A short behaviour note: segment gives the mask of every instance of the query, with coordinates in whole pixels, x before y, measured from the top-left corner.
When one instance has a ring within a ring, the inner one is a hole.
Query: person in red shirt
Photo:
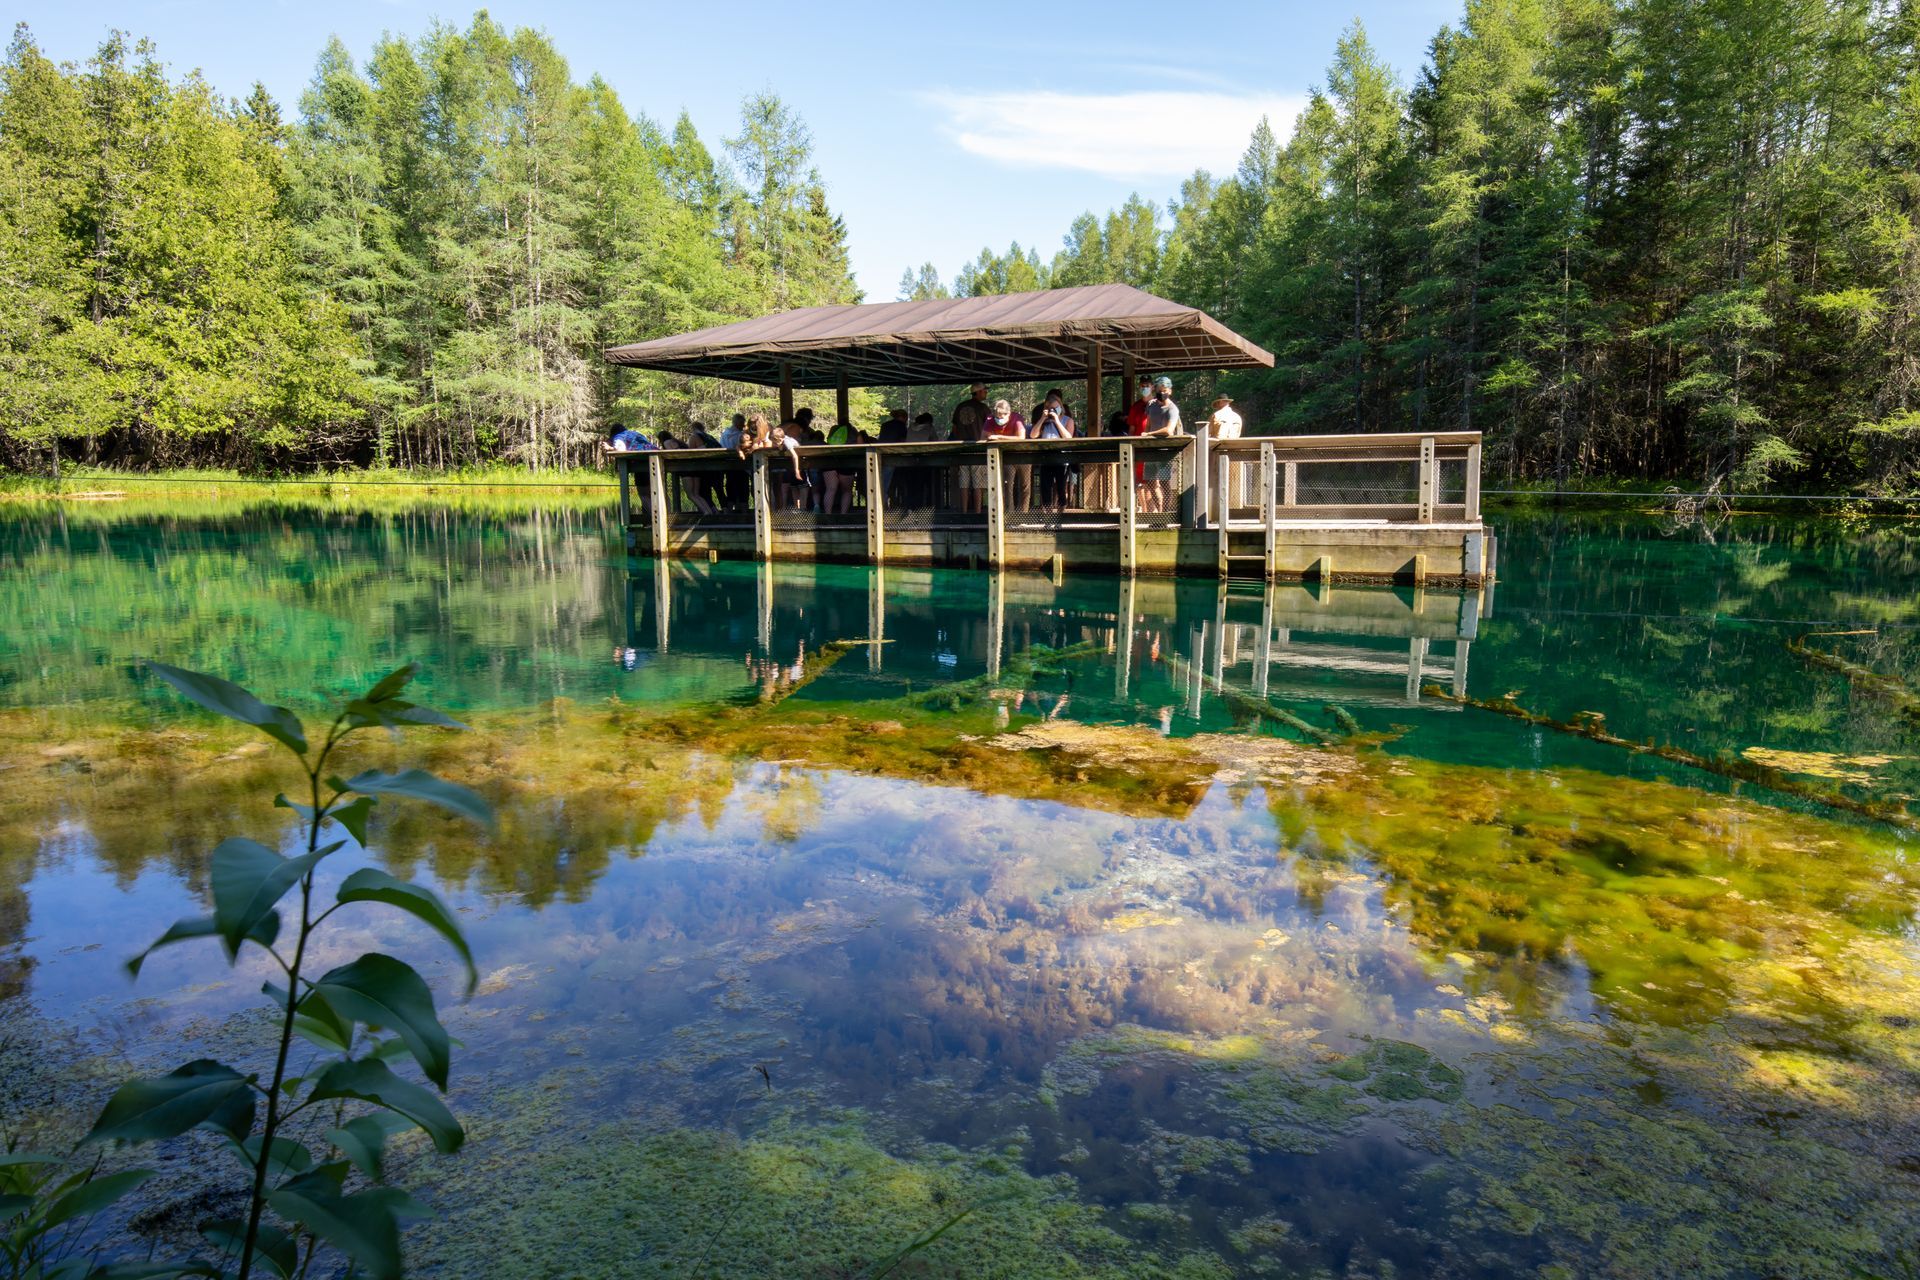
[[[1144,434],[1148,428],[1148,409],[1151,402],[1153,391],[1151,379],[1143,376],[1138,381],[1135,400],[1129,404],[1126,413],[1129,433],[1136,437]],[[1143,506],[1149,494],[1146,485],[1144,462],[1135,462],[1135,486]]]

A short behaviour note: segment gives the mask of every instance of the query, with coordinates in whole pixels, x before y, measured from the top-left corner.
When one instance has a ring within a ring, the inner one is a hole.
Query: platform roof
[[[963,298],[804,308],[606,350],[603,357],[616,364],[772,386],[783,385],[783,366],[795,388],[832,388],[844,377],[849,386],[954,384],[970,381],[1039,381],[1083,377],[1092,369],[1096,350],[1103,373],[1119,373],[1130,355],[1142,373],[1273,366],[1273,356],[1198,309],[1171,302],[1127,285],[1111,284]]]

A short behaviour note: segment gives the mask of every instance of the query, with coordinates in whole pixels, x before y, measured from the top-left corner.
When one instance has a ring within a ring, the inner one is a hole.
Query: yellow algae
[[[1905,757],[1872,754],[1846,755],[1836,753],[1795,751],[1754,746],[1747,748],[1741,753],[1747,758],[1776,769],[1832,780],[1863,784],[1872,782],[1877,771]]]

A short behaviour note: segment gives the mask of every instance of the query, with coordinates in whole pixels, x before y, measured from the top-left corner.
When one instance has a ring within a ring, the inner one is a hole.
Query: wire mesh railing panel
[[[896,463],[889,464],[883,452],[882,485],[885,495],[884,517],[889,527],[900,529],[925,529],[938,525],[984,523],[986,507],[987,466],[983,461],[932,459],[904,456]]]
[[[1143,458],[1135,463],[1136,501],[1136,525],[1142,528],[1171,528],[1180,525],[1183,495],[1191,485],[1193,451],[1185,450],[1171,457],[1163,455]]]
[[[1420,465],[1417,459],[1405,461],[1313,461],[1293,464],[1296,476],[1291,505],[1309,507],[1363,508],[1373,506],[1417,505],[1419,500]]]

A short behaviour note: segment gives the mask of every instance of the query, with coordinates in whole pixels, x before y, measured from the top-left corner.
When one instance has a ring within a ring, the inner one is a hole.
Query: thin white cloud
[[[1149,91],[1115,94],[1004,91],[980,93],[946,91],[926,95],[946,116],[947,129],[958,146],[972,154],[1016,168],[1084,171],[1115,179],[1182,177],[1201,166],[1221,175],[1235,168],[1254,127],[1264,115],[1283,140],[1306,101],[1304,96],[1193,91]]]

